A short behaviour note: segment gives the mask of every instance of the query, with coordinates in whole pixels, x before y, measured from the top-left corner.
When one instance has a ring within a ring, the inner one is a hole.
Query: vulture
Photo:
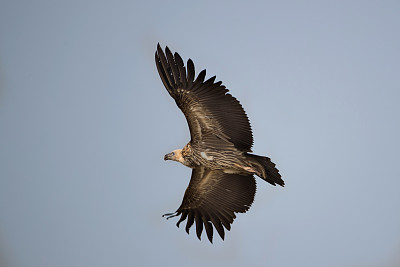
[[[216,75],[206,80],[206,70],[201,71],[196,78],[193,60],[189,59],[186,65],[178,53],[172,53],[168,47],[163,51],[158,43],[155,55],[156,66],[160,77],[165,87],[185,116],[190,130],[190,141],[181,149],[174,150],[164,156],[164,160],[171,160],[179,162],[192,169],[191,179],[184,195],[183,200],[176,212],[164,214],[167,219],[181,215],[176,225],[179,227],[180,223],[186,220],[186,231],[189,235],[189,230],[195,222],[197,236],[200,240],[204,228],[210,242],[212,243],[214,227],[223,241],[225,236],[225,229],[229,231],[237,213],[244,213],[249,209],[253,202],[256,190],[255,174],[270,184],[284,186],[284,182],[278,170],[269,157],[252,154],[253,136],[250,124],[247,115],[237,99],[231,95],[221,81],[215,82]]]

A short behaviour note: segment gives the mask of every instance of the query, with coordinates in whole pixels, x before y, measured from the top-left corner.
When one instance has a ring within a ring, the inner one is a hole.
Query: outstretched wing
[[[186,231],[189,235],[189,229],[196,221],[196,230],[197,236],[200,240],[203,226],[211,243],[213,235],[213,225],[223,240],[225,235],[224,227],[229,231],[233,222],[236,217],[235,213],[243,213],[247,211],[253,202],[256,189],[256,183],[254,177],[250,175],[229,174],[225,173],[221,170],[212,170],[199,167],[193,169],[191,180],[185,192],[182,203],[175,213],[165,214],[169,218],[182,215],[177,223],[178,228],[181,222],[187,218]]]
[[[215,76],[205,81],[206,70],[201,71],[195,80],[194,64],[190,58],[185,67],[182,59],[178,53],[172,54],[168,47],[165,48],[166,56],[158,43],[155,59],[158,71],[164,85],[170,94],[175,100],[177,105],[183,112],[187,120],[189,126],[191,137],[191,142],[200,144],[214,138],[209,138],[215,136],[224,141],[232,144],[241,151],[250,152],[253,141],[252,132],[248,118],[246,114],[238,100],[228,93],[228,90],[223,86],[221,81],[215,82]]]

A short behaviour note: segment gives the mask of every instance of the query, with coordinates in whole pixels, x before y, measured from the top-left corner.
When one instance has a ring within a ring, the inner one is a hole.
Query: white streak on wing
[[[239,171],[232,169],[224,169],[223,172],[229,174],[236,174],[241,173]]]
[[[213,160],[213,156],[209,156],[204,152],[200,152],[200,155],[205,159],[209,160]]]

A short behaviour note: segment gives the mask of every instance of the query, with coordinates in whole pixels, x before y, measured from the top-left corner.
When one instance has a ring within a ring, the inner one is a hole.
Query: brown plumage
[[[206,71],[202,70],[195,79],[195,71],[193,61],[189,59],[186,67],[178,53],[172,54],[167,46],[164,53],[159,44],[155,56],[156,66],[163,83],[169,93],[186,117],[190,131],[191,140],[184,148],[175,150],[164,157],[165,160],[175,160],[193,169],[191,180],[185,194],[181,205],[175,213],[165,214],[169,218],[180,215],[181,217],[177,224],[178,228],[183,220],[187,219],[186,230],[189,234],[189,229],[196,221],[196,232],[199,240],[204,226],[209,240],[212,242],[213,234],[213,225],[223,240],[225,238],[224,227],[229,231],[235,217],[235,213],[248,211],[254,199],[256,186],[253,174],[255,174],[273,185],[279,184],[284,187],[284,182],[275,166],[268,157],[250,154],[253,141],[252,131],[248,118],[239,101],[231,95],[221,82],[215,82],[215,76],[205,81]]]

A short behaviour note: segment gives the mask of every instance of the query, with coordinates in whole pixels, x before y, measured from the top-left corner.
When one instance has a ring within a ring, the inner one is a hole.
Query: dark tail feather
[[[256,171],[256,174],[263,179],[269,183],[273,185],[277,184],[282,186],[286,185],[282,179],[278,169],[276,168],[274,163],[268,157],[260,156],[252,154],[247,154],[249,161],[249,162]]]

